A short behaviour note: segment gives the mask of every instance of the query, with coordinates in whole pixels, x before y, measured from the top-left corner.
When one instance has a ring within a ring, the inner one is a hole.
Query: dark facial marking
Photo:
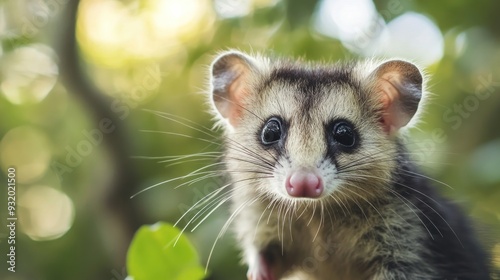
[[[352,65],[348,64],[336,66],[318,66],[304,68],[303,66],[298,66],[291,64],[276,69],[272,72],[267,84],[269,84],[275,81],[296,86],[297,92],[290,93],[301,106],[302,115],[306,117],[310,117],[310,113],[312,108],[316,107],[321,100],[323,95],[330,92],[328,89],[336,86],[348,87],[357,92],[361,91],[357,81],[352,78]]]

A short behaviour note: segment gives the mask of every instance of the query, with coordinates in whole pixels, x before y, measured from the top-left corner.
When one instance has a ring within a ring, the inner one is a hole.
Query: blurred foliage
[[[187,238],[176,228],[164,223],[157,223],[151,226],[142,226],[135,235],[127,254],[127,270],[130,277],[135,280],[161,279],[184,280],[194,280],[203,279],[204,275],[204,270],[199,264],[199,259],[196,251]]]
[[[125,258],[131,239],[130,228],[159,221],[177,222],[182,229],[194,215],[182,216],[192,205],[225,183],[223,178],[208,178],[175,188],[186,181],[161,182],[186,174],[215,161],[187,161],[182,164],[172,164],[159,157],[216,151],[220,148],[201,139],[219,140],[219,131],[204,133],[213,125],[204,103],[208,66],[217,52],[230,48],[317,61],[332,61],[365,57],[366,53],[357,52],[341,39],[318,32],[315,24],[324,1],[278,0],[137,0],[82,0],[78,14],[76,33],[80,54],[78,58],[89,82],[111,103],[106,109],[120,122],[108,124],[95,116],[97,106],[89,106],[66,78],[70,69],[61,67],[61,53],[58,47],[65,41],[63,29],[75,18],[66,16],[73,1],[55,0],[2,0],[0,4],[0,117],[0,182],[6,182],[7,167],[17,167],[18,184],[17,273],[8,273],[4,261],[0,262],[0,279],[108,279],[121,280],[126,277]],[[441,44],[414,43],[412,47],[424,54],[441,46],[439,59],[427,65],[431,95],[416,128],[408,130],[408,141],[416,160],[429,175],[437,180],[436,187],[466,209],[477,224],[482,241],[495,255],[496,265],[500,267],[500,128],[500,30],[499,1],[439,1],[375,0],[374,4],[380,17],[374,27],[394,24],[410,11],[424,16],[436,25]],[[208,279],[244,279],[245,268],[239,264],[239,253],[230,234],[226,234],[218,241],[210,262]],[[228,216],[228,209],[223,205],[193,231],[188,226],[187,233],[204,265],[213,245]],[[114,183],[121,174],[117,168],[112,146],[102,140],[119,130],[124,142],[129,143],[125,156],[131,159],[139,183],[129,188],[115,188]],[[404,38],[419,39],[421,28],[409,26]],[[7,251],[6,230],[0,230],[0,255]],[[158,185],[130,199],[132,195],[158,183]],[[0,210],[2,221],[6,220],[3,201]],[[357,44],[370,35],[361,33]],[[417,59],[409,50],[408,59]],[[346,21],[356,18],[356,11]]]

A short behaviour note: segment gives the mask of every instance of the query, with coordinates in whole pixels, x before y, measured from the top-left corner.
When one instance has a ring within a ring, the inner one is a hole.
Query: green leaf
[[[129,248],[127,256],[127,268],[129,276],[134,280],[190,280],[203,279],[204,275],[204,269],[200,266],[197,252],[189,241],[186,236],[181,235],[177,243],[175,243],[181,231],[169,224],[163,223],[158,223],[150,226],[142,226],[136,234]]]

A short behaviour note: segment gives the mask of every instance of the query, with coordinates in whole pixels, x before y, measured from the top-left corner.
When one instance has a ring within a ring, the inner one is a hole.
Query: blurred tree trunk
[[[130,158],[130,146],[128,140],[132,137],[127,133],[126,124],[110,109],[112,100],[104,94],[93,83],[85,71],[85,66],[80,56],[79,49],[76,39],[76,25],[79,0],[70,0],[63,11],[61,20],[62,32],[59,37],[60,42],[56,42],[56,48],[60,61],[60,70],[62,79],[69,92],[81,100],[86,107],[93,120],[95,127],[99,127],[100,120],[109,119],[116,128],[110,133],[103,133],[103,142],[110,156],[114,174],[112,181],[107,188],[106,195],[101,201],[102,207],[93,210],[100,212],[95,217],[103,217],[103,221],[115,230],[106,234],[114,236],[107,236],[105,240],[112,240],[114,244],[106,244],[113,249],[113,260],[116,268],[124,268],[127,248],[135,232],[141,224],[136,208],[130,196],[138,185],[139,179]]]

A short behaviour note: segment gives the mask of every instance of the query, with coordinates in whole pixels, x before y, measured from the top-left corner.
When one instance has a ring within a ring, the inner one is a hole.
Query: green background
[[[125,279],[125,258],[132,236],[141,225],[163,221],[174,223],[197,201],[223,184],[223,178],[210,178],[177,188],[184,180],[159,185],[130,199],[132,195],[150,186],[188,173],[214,161],[188,161],[178,164],[148,157],[161,157],[219,150],[198,138],[219,139],[220,131],[213,131],[211,138],[190,126],[211,128],[213,124],[205,106],[208,66],[217,53],[228,48],[321,61],[330,61],[363,57],[347,49],[342,41],[319,33],[312,25],[321,5],[316,1],[250,1],[249,8],[238,16],[225,17],[224,10],[240,5],[240,1],[227,1],[229,6],[220,6],[220,1],[179,1],[85,0],[79,1],[61,0],[25,1],[0,1],[0,37],[2,44],[0,55],[0,185],[6,188],[8,166],[17,167],[17,273],[8,273],[5,261],[0,261],[0,279]],[[493,262],[500,268],[500,16],[500,1],[475,1],[377,1],[373,2],[384,22],[389,23],[407,12],[419,13],[432,21],[439,28],[444,44],[441,58],[426,66],[432,95],[417,126],[408,130],[410,146],[417,161],[428,175],[452,187],[437,183],[437,188],[462,206],[475,221],[481,240],[493,254]],[[239,264],[239,253],[230,234],[226,234],[217,244],[209,266],[210,279],[245,279],[245,268]],[[223,205],[193,232],[186,230],[204,265],[214,241],[228,217],[227,205]],[[6,259],[8,231],[4,225],[0,230],[0,260]],[[6,219],[6,191],[2,191],[0,209],[2,224]],[[455,106],[470,108],[458,114]],[[182,228],[192,215],[179,221]],[[186,125],[170,120],[172,115]]]

